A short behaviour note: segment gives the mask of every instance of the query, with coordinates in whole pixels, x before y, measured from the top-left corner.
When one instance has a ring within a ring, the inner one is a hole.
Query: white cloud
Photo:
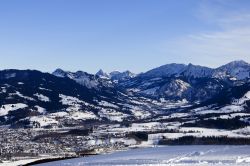
[[[164,47],[165,53],[170,55],[177,56],[190,62],[205,65],[209,65],[215,67],[233,60],[240,59],[250,62],[250,13],[242,10],[232,11],[228,10],[222,6],[224,1],[220,0],[216,0],[222,5],[220,6],[212,6],[205,1],[203,3],[200,7],[198,11],[200,19],[210,24],[214,24],[215,27],[218,27],[218,30],[214,31],[208,31],[199,33],[191,34],[173,39],[168,41],[164,43]]]

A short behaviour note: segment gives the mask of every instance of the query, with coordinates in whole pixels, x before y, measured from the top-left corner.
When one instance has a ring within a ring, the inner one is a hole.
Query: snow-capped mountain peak
[[[52,74],[27,70],[23,71],[15,70],[10,70],[0,71],[0,95],[1,99],[0,118],[0,123],[5,124],[14,122],[19,120],[19,111],[27,112],[22,117],[22,119],[29,118],[30,122],[40,121],[41,117],[45,116],[55,121],[53,114],[59,110],[63,116],[67,119],[72,117],[76,120],[84,120],[88,119],[97,120],[103,120],[116,119],[117,121],[139,119],[143,119],[151,116],[157,113],[168,112],[164,110],[179,108],[187,105],[194,106],[198,103],[205,105],[210,105],[217,104],[221,106],[228,104],[232,105],[232,112],[236,109],[241,110],[248,109],[250,104],[249,96],[250,88],[250,84],[249,80],[237,80],[243,78],[249,78],[250,65],[243,61],[235,61],[227,64],[216,69],[190,64],[170,64],[159,67],[137,76],[129,71],[120,72],[116,71],[107,74],[101,70],[95,75],[83,71],[71,72],[60,69],[56,69]],[[213,78],[214,74],[222,74],[223,77]],[[226,79],[233,77],[238,79],[230,81]],[[16,115],[16,119],[10,119]],[[226,111],[227,107],[221,110]],[[8,118],[6,123],[5,115]]]
[[[219,69],[223,69],[232,70],[236,68],[250,67],[250,64],[242,60],[235,60],[237,61],[233,61],[226,64],[218,68]]]
[[[238,80],[242,80],[248,78],[250,78],[250,64],[242,60],[236,60],[238,61],[233,61],[220,67],[216,69],[215,70],[213,76],[219,78],[233,77],[234,78]]]
[[[248,65],[249,67],[250,64],[243,60],[237,60],[233,61],[225,65],[229,65],[240,66]]]
[[[165,65],[164,65],[157,68],[151,70],[141,75],[144,75],[142,76],[153,77],[168,77],[173,75],[177,75],[181,73],[185,70],[186,66],[185,64],[180,64],[173,63]]]
[[[137,75],[133,73],[128,70],[123,72],[115,71],[114,71],[109,74],[112,80],[122,81],[130,79],[135,77]]]
[[[97,80],[95,79],[94,75],[92,75],[82,71],[72,72],[67,72],[61,69],[56,69],[52,74],[55,76],[60,77],[64,77],[62,78],[66,77],[71,79],[84,86],[85,86],[90,89],[93,88],[97,88],[98,84],[99,84]]]
[[[109,73],[112,78],[114,76],[120,74],[122,73],[119,71],[113,71]]]
[[[94,75],[101,77],[99,78],[104,78],[109,79],[110,78],[109,74],[108,74],[101,69]]]
[[[61,77],[66,77],[67,76],[67,72],[59,68],[57,69],[52,73],[54,76]]]
[[[188,64],[182,74],[185,76],[190,77],[200,78],[201,77],[211,77],[213,69],[207,67],[196,65],[194,65],[190,63],[191,64]]]
[[[141,75],[152,77],[168,77],[172,76],[179,77],[177,76],[195,77],[208,77],[212,75],[212,69],[210,68],[197,65],[189,64],[187,65],[183,64],[179,64],[173,63],[171,64],[167,64],[151,70]]]

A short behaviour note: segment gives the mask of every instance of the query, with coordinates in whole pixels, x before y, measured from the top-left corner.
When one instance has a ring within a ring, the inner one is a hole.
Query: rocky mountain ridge
[[[73,72],[69,72],[58,69],[51,74],[32,70],[6,70],[0,71],[0,99],[0,124],[15,127],[31,127],[72,126],[85,123],[114,122],[145,121],[158,121],[159,117],[163,117],[180,112],[188,112],[188,115],[195,112],[195,114],[200,116],[194,109],[200,109],[206,112],[208,108],[215,111],[222,109],[221,113],[225,113],[224,107],[230,106],[231,112],[239,111],[246,113],[249,109],[249,99],[247,94],[250,91],[249,80],[250,65],[243,61],[235,61],[215,69],[211,69],[206,67],[191,65],[173,64],[165,65],[142,74],[136,75],[128,71],[122,72],[111,72],[110,74],[100,71],[94,75],[81,71]]]

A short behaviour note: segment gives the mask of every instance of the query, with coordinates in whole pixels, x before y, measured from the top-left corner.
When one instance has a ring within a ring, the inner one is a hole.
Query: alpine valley
[[[1,136],[0,155],[0,162],[7,164],[14,157],[17,163],[25,163],[22,157],[28,162],[55,157],[73,157],[81,155],[92,154],[134,147],[158,145],[181,144],[250,144],[250,64],[241,60],[234,61],[217,68],[212,68],[190,64],[167,64],[140,74],[135,74],[129,71],[105,73],[102,69],[93,75],[83,71],[72,72],[57,69],[52,73],[45,73],[34,70],[0,70],[0,132]]]

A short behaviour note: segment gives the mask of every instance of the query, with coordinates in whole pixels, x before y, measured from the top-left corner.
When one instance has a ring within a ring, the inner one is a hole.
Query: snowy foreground
[[[78,166],[96,166],[100,165],[109,166],[133,166],[131,165],[144,166],[154,165],[159,166],[177,166],[181,165],[186,166],[193,165],[191,166],[205,165],[203,166],[231,165],[229,166],[238,165],[250,165],[250,146],[166,146],[164,147],[146,148],[129,150],[129,151],[116,152],[111,154],[101,155],[90,157],[74,159],[67,160],[48,163],[42,164],[38,166],[69,166],[73,165]]]

